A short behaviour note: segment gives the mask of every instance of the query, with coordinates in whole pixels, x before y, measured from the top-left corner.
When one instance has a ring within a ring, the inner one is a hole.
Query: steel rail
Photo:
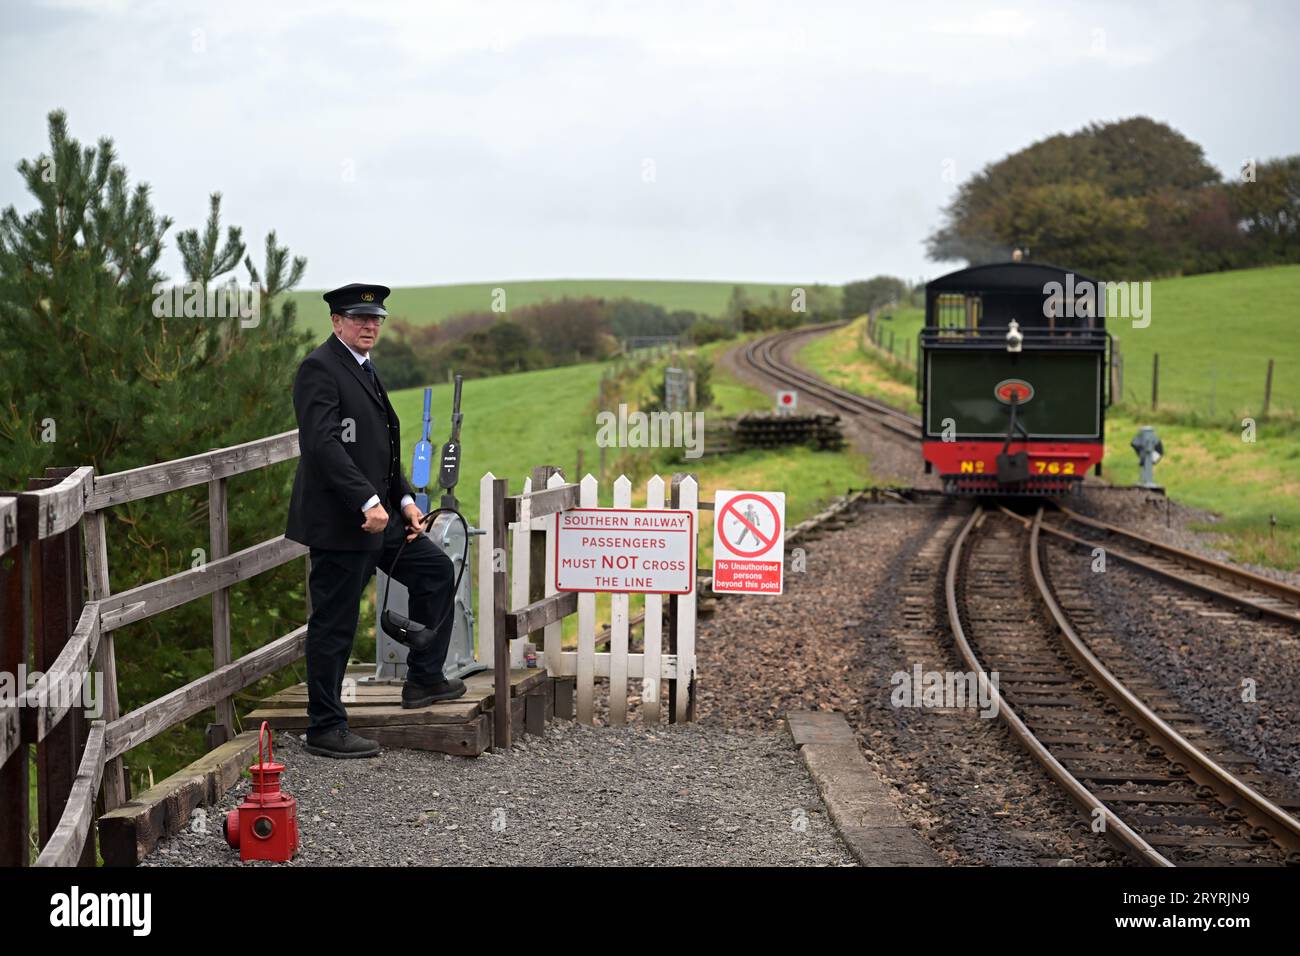
[[[783,385],[802,388],[815,397],[854,416],[868,415],[885,427],[910,439],[919,440],[922,436],[920,420],[882,402],[831,385],[792,364],[781,355],[778,349],[796,339],[840,327],[845,323],[830,323],[784,331],[755,340],[742,348],[742,355],[747,364],[762,375]]]
[[[1300,589],[1293,586],[1179,547],[1173,546],[1114,525],[1076,513],[1058,503],[1056,507],[1069,521],[1105,532],[1195,572],[1203,573],[1280,602],[1285,606],[1263,603],[1248,594],[1242,594],[1214,586],[1206,582],[1174,573],[1143,560],[1143,556],[1116,549],[1105,549],[1125,562],[1248,608],[1294,624],[1300,623]],[[1097,542],[1076,536],[1048,522],[1043,524],[1044,531],[1083,546],[1102,546]]]
[[[949,557],[945,579],[945,595],[951,633],[967,666],[988,690],[1000,716],[1025,748],[1086,814],[1094,818],[1099,810],[1105,821],[1104,835],[1143,865],[1170,867],[1175,865],[1149,844],[1071,773],[1038,739],[992,683],[968,639],[960,618],[957,594],[965,544],[972,530],[985,512],[981,506],[977,506],[954,539]]]
[[[1300,822],[1288,813],[1221,766],[1162,719],[1131,691],[1096,656],[1078,634],[1057,600],[1043,571],[1040,552],[1043,509],[1040,507],[1030,525],[1029,542],[1031,572],[1041,600],[1051,615],[1071,657],[1085,669],[1095,684],[1161,747],[1170,755],[1186,762],[1188,776],[1198,783],[1214,790],[1226,806],[1237,806],[1251,823],[1268,831],[1282,846],[1293,852],[1300,852]]]

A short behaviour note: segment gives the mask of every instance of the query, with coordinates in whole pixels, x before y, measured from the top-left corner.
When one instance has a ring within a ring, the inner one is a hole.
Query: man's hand
[[[386,529],[388,522],[388,514],[381,504],[376,504],[364,512],[363,531],[370,533],[381,533]]]
[[[424,515],[417,504],[412,503],[405,506],[403,513],[408,532],[406,536],[406,541],[411,541],[425,530],[419,522],[423,521]]]

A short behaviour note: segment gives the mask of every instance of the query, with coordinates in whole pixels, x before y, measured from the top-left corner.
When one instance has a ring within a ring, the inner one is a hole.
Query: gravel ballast
[[[864,506],[845,528],[805,542],[807,571],[786,574],[786,595],[766,601],[724,599],[716,616],[701,628],[698,652],[701,678],[700,714],[732,726],[759,728],[791,710],[841,710],[903,817],[948,865],[1083,865],[1123,863],[1107,843],[1098,840],[1068,800],[998,720],[980,718],[973,712],[892,706],[893,676],[921,664],[924,669],[962,670],[937,605],[943,540],[934,538],[952,512],[945,506]],[[922,557],[927,542],[936,541],[941,545]]]

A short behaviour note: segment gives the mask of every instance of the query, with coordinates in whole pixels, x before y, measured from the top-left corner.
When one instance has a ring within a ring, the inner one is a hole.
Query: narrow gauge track
[[[1084,548],[1102,547],[1107,554],[1162,578],[1184,585],[1240,607],[1258,615],[1265,615],[1293,624],[1300,624],[1300,588],[1153,539],[1102,521],[1081,515],[1058,503],[1056,509],[1063,517],[1063,523],[1043,521],[1040,529],[1044,532]],[[1066,530],[1070,525],[1082,530],[1077,533]]]
[[[1008,517],[977,506],[955,537],[949,554],[944,591],[951,632],[968,669],[980,676],[1012,732],[1087,816],[1091,824],[1136,860],[1149,866],[1273,864],[1300,863],[1300,822],[1256,790],[1239,774],[1233,774],[1187,738],[1208,736],[1188,714],[1157,714],[1139,695],[1153,693],[1147,685],[1126,686],[1083,644],[1053,591],[1040,560],[1041,508],[1028,530]],[[989,687],[992,672],[998,673],[998,685]]]
[[[745,346],[741,353],[742,360],[762,377],[778,385],[797,389],[852,416],[870,419],[892,433],[917,443],[921,438],[921,421],[885,403],[834,386],[795,366],[788,355],[789,349],[805,338],[839,327],[845,323],[829,323],[798,328],[757,339]]]

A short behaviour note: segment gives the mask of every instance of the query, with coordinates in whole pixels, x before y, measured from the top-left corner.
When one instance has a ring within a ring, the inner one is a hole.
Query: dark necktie
[[[363,369],[365,370],[370,379],[371,385],[377,396],[383,396],[379,387],[376,373],[368,357],[362,364]]]

